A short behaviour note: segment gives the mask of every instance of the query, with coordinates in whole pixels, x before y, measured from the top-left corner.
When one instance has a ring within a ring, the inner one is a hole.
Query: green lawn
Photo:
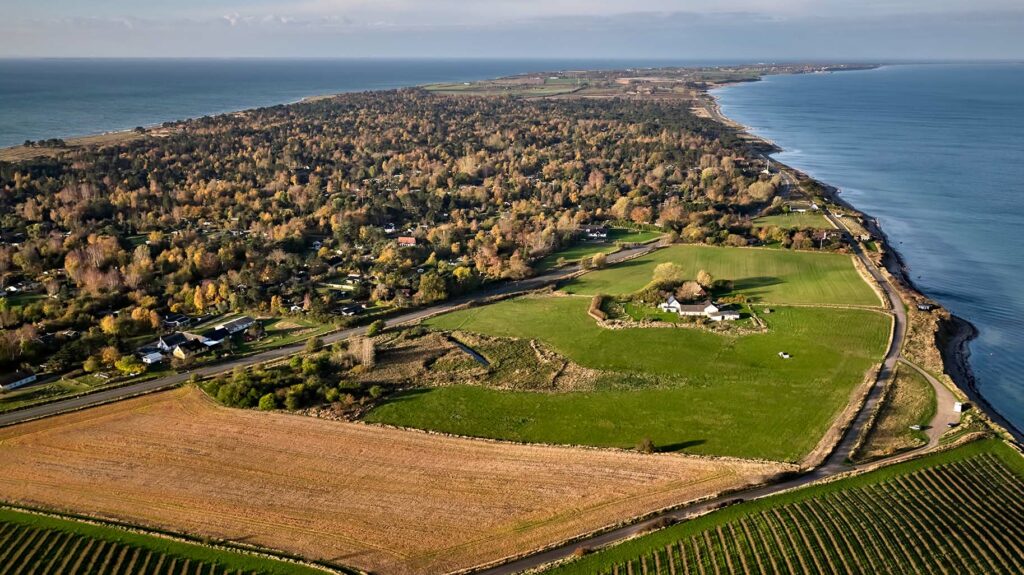
[[[595,391],[554,394],[504,391],[470,386],[456,386],[409,392],[375,409],[366,417],[370,421],[470,435],[522,441],[631,447],[646,436],[664,448],[699,453],[795,461],[809,452],[847,401],[851,390],[885,351],[891,320],[882,314],[865,310],[798,308],[780,308],[766,318],[770,331],[742,336],[721,335],[698,329],[601,329],[586,313],[590,298],[549,296],[516,299],[442,315],[425,323],[441,330],[461,329],[489,335],[540,339],[562,354],[584,366],[618,373],[617,383]],[[777,357],[780,350],[792,354],[790,361]]]
[[[608,240],[603,242],[582,241],[572,246],[549,255],[539,261],[535,267],[541,272],[556,266],[559,259],[563,259],[569,263],[575,263],[585,257],[590,257],[599,253],[611,254],[619,249],[616,243],[645,243],[659,238],[664,233],[653,231],[637,231],[619,228],[609,229]]]
[[[293,344],[307,339],[314,336],[321,336],[335,328],[330,325],[322,324],[304,317],[291,317],[273,318],[262,321],[266,335],[262,340],[241,343],[238,347],[238,353],[257,352]]]
[[[835,229],[822,214],[813,212],[795,213],[773,215],[761,217],[754,220],[753,224],[755,228],[774,226],[786,229],[790,228],[809,229]]]
[[[0,508],[0,548],[16,555],[19,568],[40,573],[58,572],[75,573],[97,572],[156,573],[155,565],[163,565],[159,572],[168,574],[203,573],[218,574],[237,573],[279,575],[305,575],[324,574],[322,570],[251,554],[218,549],[132,532],[118,528]]]
[[[72,380],[68,381],[58,380],[48,383],[28,386],[5,392],[0,392],[0,412],[13,410],[49,400],[53,400],[71,394],[84,392],[94,389],[93,385]]]
[[[694,573],[771,572],[816,573],[820,572],[969,573],[1021,572],[1023,560],[1018,550],[1020,534],[1024,532],[1024,511],[1018,495],[1024,487],[1024,458],[998,440],[983,440],[946,452],[931,455],[861,475],[745,502],[615,545],[545,571],[552,575],[628,573],[655,575]]]
[[[630,293],[639,290],[650,282],[655,267],[662,262],[673,262],[680,266],[689,277],[695,278],[699,270],[704,269],[718,280],[731,280],[734,285],[733,293],[750,297],[754,301],[778,304],[837,304],[879,306],[880,300],[872,288],[867,284],[854,267],[851,256],[839,254],[741,248],[726,248],[690,245],[678,245],[656,251],[648,255],[598,271],[586,274],[563,287],[566,292],[593,295],[599,293],[614,295]]]

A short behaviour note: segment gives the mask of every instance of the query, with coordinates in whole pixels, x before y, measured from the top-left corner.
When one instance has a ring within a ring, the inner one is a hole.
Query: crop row
[[[610,566],[603,572],[610,575],[693,575],[821,573],[1024,573],[1024,482],[992,454],[982,455],[917,471],[866,486],[842,490],[753,512],[704,530],[629,561]]]
[[[0,575],[77,575],[81,574],[126,575],[225,575],[235,572],[226,571],[221,565],[182,558],[109,540],[93,538],[60,530],[46,529],[15,523],[0,523]]]

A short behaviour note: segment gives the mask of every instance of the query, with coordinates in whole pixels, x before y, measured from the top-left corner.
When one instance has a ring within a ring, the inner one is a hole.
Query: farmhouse
[[[175,332],[170,334],[164,335],[159,338],[156,345],[161,351],[171,351],[177,346],[188,341],[189,338],[182,332]]]
[[[179,359],[184,359],[191,358],[204,352],[208,349],[204,344],[197,340],[188,340],[174,347],[172,354]]]
[[[162,322],[164,326],[171,329],[175,329],[183,327],[190,323],[190,318],[184,314],[176,313],[172,313],[165,317]]]
[[[677,314],[682,317],[705,317],[713,321],[734,320],[740,319],[740,314],[732,310],[724,310],[709,299],[697,304],[684,304],[678,301],[674,295],[668,298],[666,302],[659,304],[658,308],[663,311]]]
[[[212,347],[220,344],[231,335],[225,328],[216,328],[202,333],[201,336],[202,343],[208,347]]]
[[[18,370],[1,376],[0,377],[0,390],[5,391],[11,390],[33,382],[37,380],[37,376],[33,373]]]
[[[255,325],[256,320],[249,316],[244,316],[216,326],[215,329],[221,329],[226,330],[227,333],[232,335],[245,330]]]

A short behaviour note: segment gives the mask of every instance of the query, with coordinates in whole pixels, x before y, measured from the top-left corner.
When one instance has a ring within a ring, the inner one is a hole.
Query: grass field
[[[207,575],[250,574],[286,575],[322,575],[325,571],[293,563],[186,543],[165,538],[141,534],[113,527],[0,508],[0,574],[31,573],[68,573],[182,575],[202,574]]]
[[[724,248],[690,245],[679,245],[656,251],[648,255],[582,276],[563,287],[567,292],[591,295],[599,293],[615,295],[630,293],[641,289],[651,280],[654,268],[662,262],[673,262],[680,266],[689,278],[695,278],[699,270],[704,269],[718,280],[731,280],[734,285],[733,294],[751,297],[753,301],[777,304],[827,304],[879,306],[880,301],[877,295],[858,273],[853,264],[851,256],[839,254],[736,248]]]
[[[913,425],[926,425],[930,423],[937,410],[935,391],[929,382],[914,369],[900,365],[891,386],[888,390],[880,411],[857,456],[857,460],[868,460],[889,455],[923,445],[928,441],[924,432],[909,429]]]
[[[884,351],[892,321],[887,316],[869,310],[801,308],[780,308],[764,318],[771,328],[767,332],[739,336],[718,334],[698,329],[601,329],[586,313],[590,298],[544,296],[515,299],[443,315],[426,321],[428,325],[441,330],[465,330],[495,336],[538,339],[582,366],[618,373],[620,384],[590,392],[556,393],[511,392],[464,385],[411,391],[369,412],[368,421],[520,441],[631,447],[646,437],[664,448],[690,452],[795,461],[810,451],[848,401],[851,392]],[[780,350],[792,354],[790,361],[777,357]]]
[[[835,229],[822,214],[809,212],[799,213],[795,213],[773,215],[761,217],[753,220],[753,226],[757,228],[774,226],[785,229],[793,228],[806,229]]]
[[[648,575],[782,573],[1024,573],[1024,461],[1017,452],[994,440],[985,440],[950,451],[850,478],[741,504],[608,548],[547,571],[551,575],[589,574]]]
[[[550,544],[639,514],[745,484],[783,469],[777,465],[659,455],[485,442],[319,419],[297,415],[221,408],[196,389],[188,387],[0,429],[0,499],[23,505],[81,511],[166,530],[267,546],[303,556],[394,575],[449,572]]]
[[[583,258],[593,256],[599,253],[609,254],[619,250],[615,242],[626,243],[645,243],[656,239],[664,234],[660,232],[646,231],[637,231],[618,228],[609,230],[609,236],[607,242],[599,242],[583,241],[547,256],[539,261],[536,265],[536,269],[543,271],[556,266],[560,258],[569,263],[576,263]]]

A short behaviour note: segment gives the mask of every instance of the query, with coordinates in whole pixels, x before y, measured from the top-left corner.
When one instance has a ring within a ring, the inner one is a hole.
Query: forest
[[[605,223],[664,230],[674,241],[735,245],[770,242],[801,248],[820,248],[807,231],[752,226],[751,219],[781,208],[778,176],[764,172],[759,153],[727,127],[692,114],[688,100],[486,98],[434,95],[418,88],[355,94],[171,123],[129,142],[0,165],[0,367],[41,366],[56,373],[79,365],[88,358],[117,357],[111,348],[130,354],[129,338],[158,333],[167,314],[205,315],[238,311],[272,315],[298,312],[340,324],[359,320],[337,312],[352,303],[400,309],[440,301],[490,282],[530,276],[539,260],[578,241],[580,225]],[[325,289],[325,282],[337,277],[357,278],[349,292]]]

